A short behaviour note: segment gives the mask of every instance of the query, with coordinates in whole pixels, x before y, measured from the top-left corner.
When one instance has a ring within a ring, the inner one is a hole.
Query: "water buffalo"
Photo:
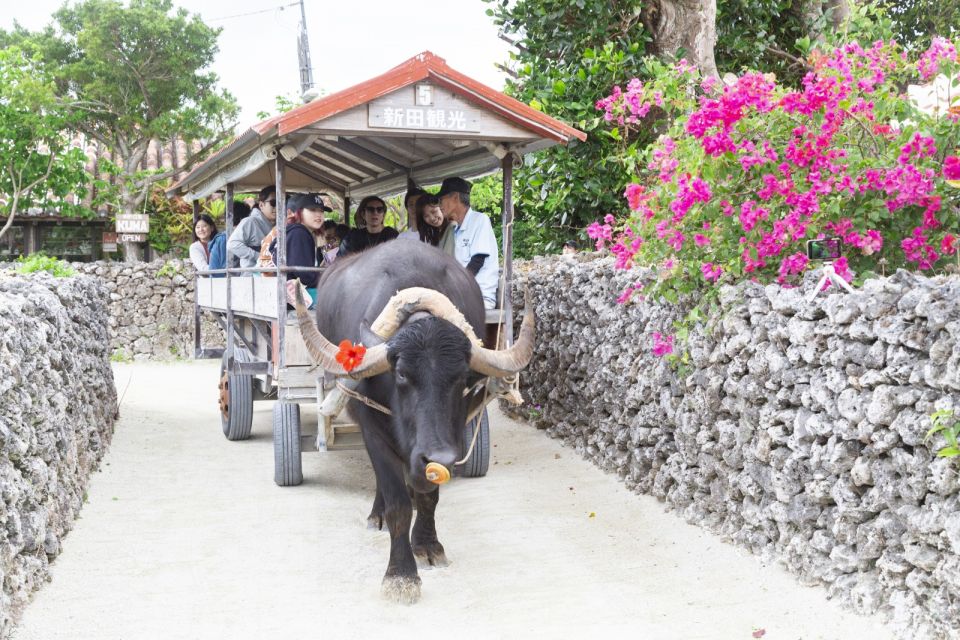
[[[388,409],[390,414],[352,398],[346,408],[359,425],[376,476],[377,491],[369,521],[378,526],[385,522],[391,536],[390,558],[381,588],[385,598],[409,604],[419,600],[421,582],[416,565],[446,566],[447,558],[437,536],[434,517],[440,487],[427,479],[426,466],[432,462],[453,471],[471,400],[464,395],[469,386],[486,376],[499,377],[515,374],[530,361],[534,339],[532,305],[528,304],[519,338],[511,348],[497,351],[483,348],[475,336],[485,334],[485,312],[481,292],[473,276],[452,258],[424,242],[392,241],[336,262],[323,276],[318,286],[316,326],[301,303],[297,305],[301,332],[312,357],[327,372],[343,377],[352,389]],[[348,373],[336,358],[342,339],[365,345],[368,350],[359,365]],[[418,514],[411,533],[412,509],[411,494]],[[472,396],[476,405],[483,397]]]

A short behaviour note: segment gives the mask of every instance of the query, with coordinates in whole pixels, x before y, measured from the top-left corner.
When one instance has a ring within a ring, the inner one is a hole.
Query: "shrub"
[[[76,271],[66,262],[55,257],[48,256],[42,253],[35,253],[25,257],[21,256],[17,260],[16,272],[26,274],[41,271],[45,271],[58,278],[65,277],[70,277],[76,274]]]
[[[771,74],[746,73],[726,83],[703,77],[683,61],[671,66],[653,59],[645,60],[647,84],[635,79],[596,103],[623,149],[622,166],[629,178],[623,193],[630,213],[620,221],[611,214],[587,230],[599,249],[609,245],[620,269],[642,264],[659,267],[660,278],[645,288],[676,300],[676,295],[747,277],[795,285],[810,266],[803,250],[806,240],[839,237],[846,255],[834,262],[835,271],[846,280],[884,264],[931,270],[957,254],[960,243],[950,229],[956,229],[958,192],[947,180],[960,178],[960,161],[955,150],[960,142],[959,110],[922,114],[902,93],[906,83],[938,76],[955,77],[959,68],[955,46],[941,38],[912,62],[894,41],[878,41],[866,48],[854,42],[830,51],[811,50],[805,59],[810,68],[799,89],[784,88]],[[640,128],[658,127],[663,133],[655,144],[641,150],[632,145]]]

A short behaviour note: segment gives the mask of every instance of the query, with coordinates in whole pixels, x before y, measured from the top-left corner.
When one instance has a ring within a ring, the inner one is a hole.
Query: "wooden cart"
[[[504,347],[513,343],[513,312],[509,295],[512,273],[513,218],[512,173],[524,154],[555,145],[585,140],[585,134],[450,68],[442,59],[426,51],[375,78],[254,125],[167,190],[193,202],[196,222],[200,199],[222,190],[228,203],[236,192],[259,191],[265,184],[277,185],[278,264],[273,273],[286,273],[286,192],[324,192],[336,194],[344,201],[344,221],[350,224],[350,204],[368,195],[388,196],[404,191],[409,179],[423,185],[437,184],[449,176],[474,177],[503,170],[502,255],[500,308],[488,312],[487,346],[494,335]],[[359,428],[341,416],[318,414],[316,435],[301,432],[300,404],[325,405],[332,383],[311,363],[296,325],[287,313],[284,278],[255,277],[264,269],[228,269],[198,275],[195,311],[195,357],[222,357],[220,392],[224,435],[230,440],[249,438],[254,400],[274,400],[275,481],[283,486],[301,483],[300,452],[310,447],[325,450],[360,446]],[[466,444],[479,427],[477,448],[466,465],[465,476],[482,476],[487,472],[490,445],[486,411],[481,408],[467,423]],[[225,330],[226,349],[206,349],[200,341],[200,311],[212,312]],[[226,232],[233,231],[232,212],[228,206]]]

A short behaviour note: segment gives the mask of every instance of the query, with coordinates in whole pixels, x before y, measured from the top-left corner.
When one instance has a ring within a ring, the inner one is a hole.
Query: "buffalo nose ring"
[[[443,465],[435,462],[431,462],[426,465],[425,472],[426,479],[431,482],[438,485],[444,484],[450,480],[451,476],[450,471]]]

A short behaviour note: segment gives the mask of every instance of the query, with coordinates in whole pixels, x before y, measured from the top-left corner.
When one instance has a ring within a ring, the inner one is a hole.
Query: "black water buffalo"
[[[385,521],[391,536],[390,558],[381,589],[387,598],[408,604],[419,600],[421,583],[416,562],[442,567],[448,563],[437,536],[434,516],[440,487],[427,479],[426,466],[435,462],[452,471],[459,452],[470,400],[464,394],[471,384],[487,376],[500,377],[516,373],[528,363],[533,351],[533,315],[529,303],[519,337],[511,349],[497,351],[483,348],[476,336],[485,334],[485,313],[481,293],[473,276],[451,257],[424,242],[392,241],[337,262],[323,275],[318,287],[316,326],[301,303],[297,305],[301,332],[314,359],[326,372],[340,375],[352,390],[389,409],[390,414],[352,398],[347,410],[358,423],[377,479],[377,492],[369,520],[379,527]],[[348,373],[336,359],[339,343],[345,339],[368,347],[360,365]],[[418,514],[411,533],[412,509],[411,492]],[[483,399],[472,395],[474,405]]]

